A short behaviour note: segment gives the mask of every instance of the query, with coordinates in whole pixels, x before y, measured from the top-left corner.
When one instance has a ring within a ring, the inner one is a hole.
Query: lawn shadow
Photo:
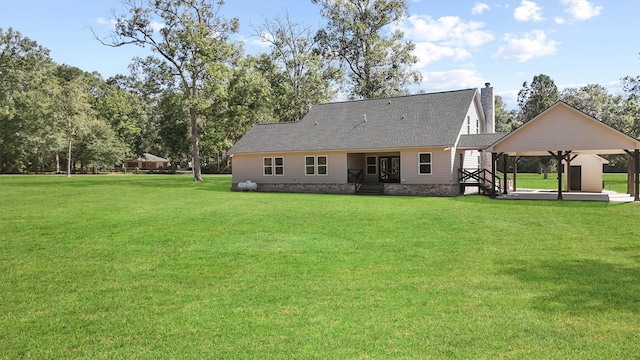
[[[640,266],[626,266],[589,259],[568,261],[515,261],[500,265],[502,269],[501,274],[514,277],[529,287],[531,293],[538,293],[530,301],[531,308],[540,311],[553,313],[562,312],[577,315],[584,315],[614,311],[629,311],[635,313],[640,312]]]

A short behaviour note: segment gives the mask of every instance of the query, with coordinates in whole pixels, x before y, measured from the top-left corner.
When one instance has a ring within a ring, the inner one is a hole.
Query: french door
[[[400,156],[388,156],[386,157],[379,157],[379,181],[387,183],[395,183],[400,182]]]

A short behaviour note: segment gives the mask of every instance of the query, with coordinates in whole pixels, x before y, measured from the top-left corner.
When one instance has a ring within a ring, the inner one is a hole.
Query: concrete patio
[[[580,192],[562,192],[563,200],[570,201],[589,201],[612,202],[633,202],[634,198],[628,194],[623,194],[606,190],[600,193]],[[531,189],[519,189],[515,192],[510,192],[507,194],[501,194],[496,197],[497,199],[508,200],[557,200],[558,192],[553,190]]]

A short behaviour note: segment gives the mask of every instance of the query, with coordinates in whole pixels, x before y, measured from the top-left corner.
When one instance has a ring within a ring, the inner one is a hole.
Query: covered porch
[[[571,164],[578,156],[608,154],[627,154],[631,160],[629,164],[631,168],[628,187],[630,193],[635,201],[640,201],[640,142],[563,103],[559,102],[519,128],[496,142],[484,151],[491,154],[493,183],[496,181],[495,175],[498,164],[498,159],[502,159],[502,171],[507,174],[509,162],[513,162],[512,189],[505,187],[495,197],[511,199],[515,198],[610,201],[625,198],[601,191],[583,191],[571,177],[584,176],[575,165],[572,169]],[[524,156],[551,156],[557,161],[557,189],[553,191],[517,191],[517,161]],[[600,177],[598,181],[602,182],[602,173]]]
[[[377,152],[373,153],[347,153],[348,183],[372,184],[389,183],[400,183],[401,177],[401,169],[400,152]]]

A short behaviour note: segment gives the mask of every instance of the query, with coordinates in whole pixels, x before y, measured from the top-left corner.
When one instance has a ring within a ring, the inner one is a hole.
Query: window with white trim
[[[316,156],[305,156],[305,175],[310,176],[323,176],[328,175],[328,161],[327,156],[321,155]]]
[[[419,153],[419,174],[422,175],[430,175],[432,172],[432,153]]]
[[[376,175],[377,173],[377,157],[375,156],[367,156],[366,159],[366,174],[369,175]]]
[[[263,157],[263,176],[284,176],[284,157]]]

